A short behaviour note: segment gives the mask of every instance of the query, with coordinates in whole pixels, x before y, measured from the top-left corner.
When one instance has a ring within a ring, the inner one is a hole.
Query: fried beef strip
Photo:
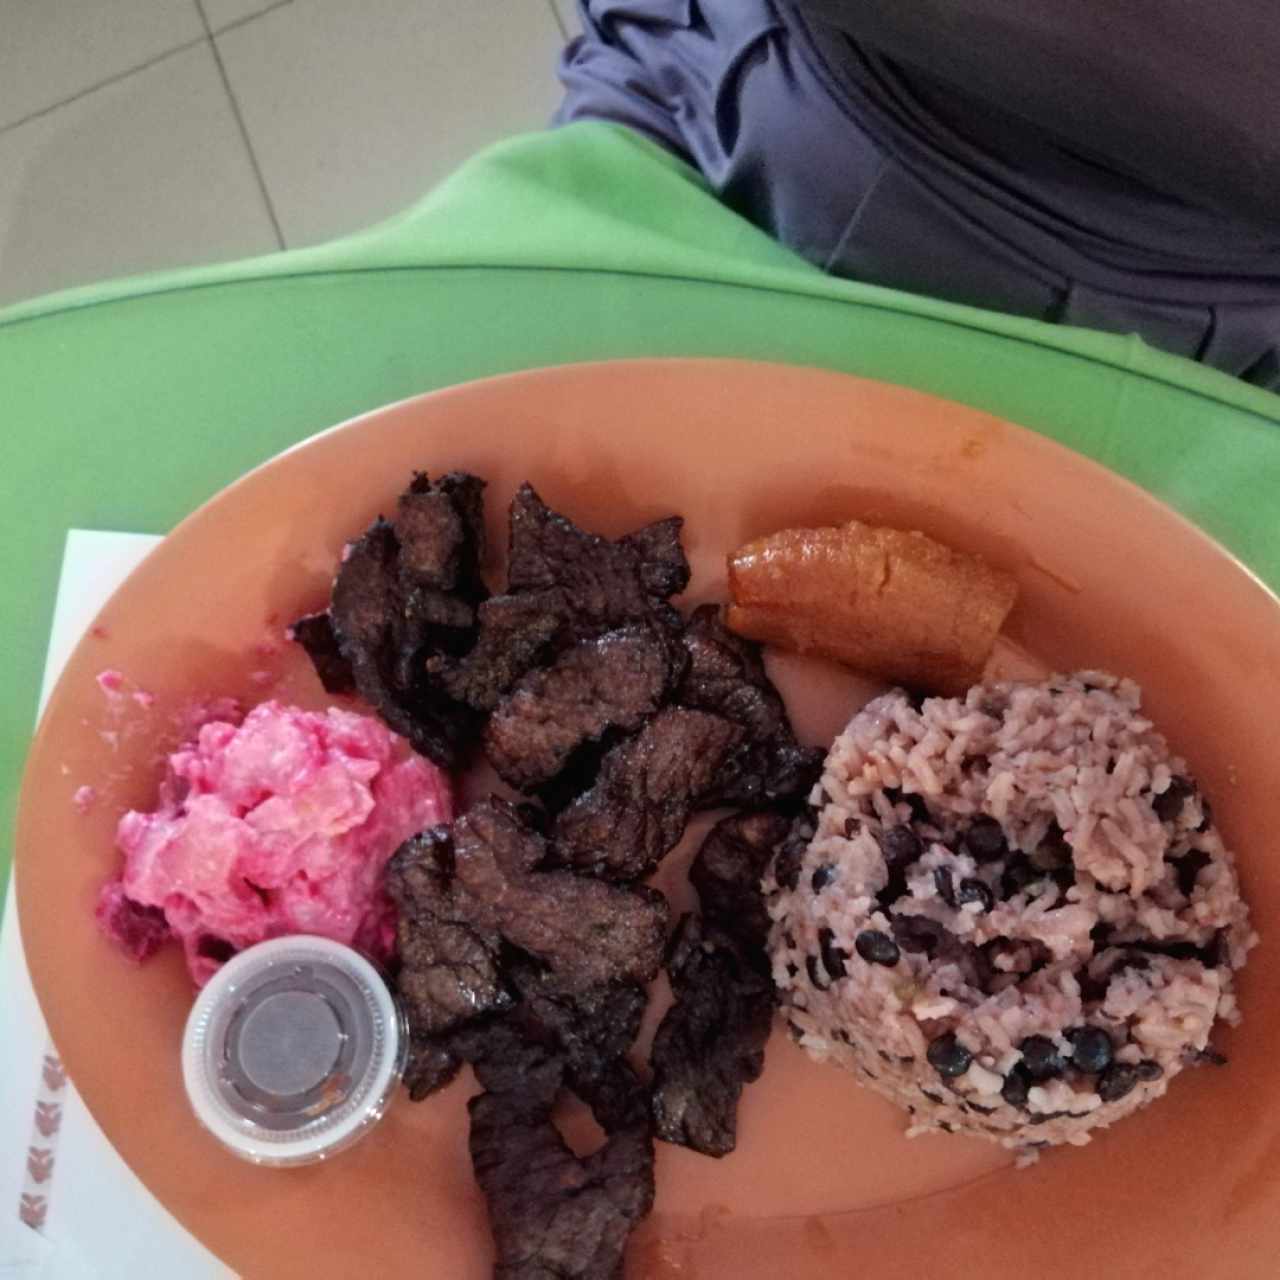
[[[742,741],[745,731],[718,715],[669,706],[654,716],[636,736],[618,744],[605,756],[594,785],[559,814],[552,830],[556,859],[591,874],[632,881],[647,876],[682,836],[689,815],[711,788],[726,760]]]
[[[798,746],[756,646],[727,632],[715,607],[699,609],[684,630],[670,601],[690,580],[676,517],[614,541],[585,533],[523,486],[511,504],[509,592],[487,600],[483,582],[482,483],[457,473],[433,484],[420,474],[399,501],[395,526],[379,520],[350,549],[336,579],[330,612],[300,621],[299,633],[327,684],[354,687],[421,751],[450,767],[488,716],[485,749],[503,779],[543,802],[538,820],[497,798],[476,806],[450,829],[438,828],[407,841],[388,867],[388,887],[400,910],[400,988],[410,1019],[409,1089],[415,1099],[446,1085],[470,1061],[485,1092],[470,1104],[475,1174],[490,1206],[498,1252],[497,1275],[517,1280],[620,1276],[627,1234],[653,1204],[653,1122],[666,1139],[718,1156],[735,1148],[737,1098],[761,1070],[773,1009],[759,877],[790,824],[772,811],[727,818],[709,835],[691,871],[703,912],[683,918],[666,958],[676,999],[654,1039],[652,1094],[626,1061],[662,954],[669,912],[661,894],[623,882],[641,879],[679,839],[692,809],[714,803],[757,805],[796,798],[811,786],[822,756]],[[584,1160],[570,1152],[551,1120],[556,1098],[565,1087],[588,1102],[609,1139]]]
[[[590,1105],[600,1124],[608,1130],[636,1121],[635,1109],[648,1110],[644,1092],[625,1058],[638,1032],[647,1001],[647,989],[635,983],[609,983],[576,993],[565,992],[554,975],[530,966],[516,966],[512,981],[521,1001],[507,1020],[526,1038],[554,1048],[565,1058],[569,1087]]]
[[[770,924],[760,883],[771,857],[793,828],[790,820],[778,813],[766,810],[725,817],[709,832],[690,866],[689,878],[698,893],[703,915],[708,925],[729,934],[744,945],[765,950]]]
[[[527,482],[517,491],[510,510],[509,590],[514,593],[560,588],[572,614],[571,623],[576,638],[589,637],[631,622],[653,617],[678,627],[679,616],[666,601],[686,588],[691,573],[678,537],[684,520],[672,516],[615,541],[583,531],[570,520],[549,508]]]
[[[395,527],[400,544],[399,571],[406,584],[453,594],[475,606],[488,595],[481,574],[485,548],[483,509],[484,482],[470,473],[451,472],[433,484],[425,473],[416,473],[408,489],[398,499]]]
[[[636,1111],[647,1112],[647,1096],[625,1058],[637,1034],[647,1001],[647,990],[637,983],[609,983],[578,992],[566,991],[554,975],[525,960],[516,959],[506,974],[516,1002],[494,1018],[477,1017],[437,1036],[412,1031],[404,1081],[414,1102],[451,1083],[464,1062],[477,1063],[491,1055],[493,1042],[514,1032],[565,1059],[568,1086],[590,1105],[605,1129],[633,1122]]]
[[[506,941],[526,953],[555,974],[563,990],[577,993],[608,982],[649,982],[660,966],[670,911],[661,892],[644,887],[624,887],[586,878],[567,870],[534,871],[546,856],[546,841],[523,825],[513,807],[496,799],[474,808],[455,825],[456,876],[468,893],[485,907],[480,918],[490,921]]]
[[[456,761],[455,735],[448,730],[442,717],[439,725],[419,716],[429,708],[413,706],[412,691],[401,683],[404,640],[403,595],[397,568],[399,545],[392,526],[380,518],[356,542],[352,543],[334,581],[329,614],[340,652],[350,663],[357,690],[391,728],[410,739],[416,749],[437,761],[451,765]]]
[[[450,1037],[439,1037],[411,1034],[408,1056],[402,1079],[412,1101],[420,1101],[452,1082],[461,1068],[463,1059]]]
[[[510,507],[509,592],[490,600],[479,612],[479,637],[473,650],[443,675],[443,685],[453,698],[481,711],[491,711],[520,676],[556,650],[633,623],[655,622],[673,631],[680,626],[679,616],[666,600],[686,587],[690,571],[678,538],[683,521],[676,517],[660,521],[614,542],[582,530],[565,517],[550,510],[527,483],[516,494]]]
[[[687,589],[691,574],[689,565],[682,546],[681,537],[684,522],[682,517],[672,516],[653,522],[622,538],[619,543],[629,551],[634,551],[639,559],[638,571],[642,587],[649,596],[663,601]]]
[[[621,1280],[626,1243],[633,1226],[650,1212],[654,1199],[653,1138],[642,1101],[620,1109],[616,1124],[602,1119],[608,1138],[599,1150],[581,1159],[570,1150],[552,1121],[552,1110],[570,1069],[564,1056],[504,1023],[491,1030],[474,1066],[485,1092],[470,1101],[470,1149],[477,1182],[488,1204],[496,1249],[495,1276],[500,1280]],[[637,1085],[634,1098],[643,1099]]]
[[[329,613],[326,611],[298,618],[289,629],[289,638],[302,646],[310,658],[325,691],[331,694],[352,694],[356,688],[354,676],[350,663],[343,657],[333,630]]]
[[[438,826],[412,838],[400,848],[386,866],[386,886],[398,909],[397,936],[401,965],[397,981],[415,1036],[439,1036],[468,1020],[508,1009],[514,1001],[501,974],[501,935],[491,911],[472,895],[458,875],[455,837],[448,826]],[[460,840],[468,838],[465,817],[455,829]]]
[[[518,595],[498,595],[481,604],[477,612],[478,633],[475,645],[465,656],[453,663],[437,662],[441,686],[449,696],[479,712],[490,712],[517,679],[551,652],[554,643],[566,629],[568,612],[558,590]]]
[[[449,1055],[467,1057],[464,1047],[441,1040],[464,1026],[511,1010],[521,992],[510,961],[511,954],[540,968],[545,978],[535,993],[546,999],[571,1000],[601,988],[648,983],[660,966],[669,912],[664,897],[655,890],[612,885],[564,870],[536,870],[546,857],[545,839],[525,825],[515,807],[497,798],[477,805],[450,828],[435,828],[406,842],[388,864],[387,887],[399,910],[398,938],[401,960],[398,987],[425,1062],[423,1078],[430,1081],[441,1069],[435,1064]]]
[[[509,967],[517,1004],[499,1018],[468,1023],[439,1038],[414,1039],[406,1078],[415,1099],[451,1081],[462,1061],[471,1062],[485,1093],[470,1102],[472,1158],[477,1181],[488,1202],[497,1253],[495,1275],[513,1280],[570,1277],[620,1277],[627,1236],[635,1222],[648,1213],[653,1201],[653,1146],[646,1091],[624,1058],[641,1024],[646,990],[636,983],[610,983],[568,992],[555,974],[516,954]],[[608,1137],[602,1149],[581,1159],[566,1146],[552,1119],[553,1108],[564,1087],[586,1100]]]
[[[718,1158],[735,1150],[737,1106],[744,1085],[757,1079],[763,1070],[765,1044],[773,1027],[774,989],[762,955],[690,912],[678,924],[667,966],[676,1000],[655,1034],[651,1057],[653,1071],[652,1106],[658,1137]]]
[[[635,623],[677,631],[681,621],[667,599],[687,585],[690,572],[680,544],[681,519],[672,516],[616,541],[589,534],[547,507],[528,484],[512,501],[510,527],[510,590],[489,600],[483,582],[483,482],[465,473],[451,473],[434,482],[420,472],[398,501],[395,525],[380,519],[350,546],[335,579],[329,613],[299,620],[297,638],[312,656],[323,683],[332,692],[356,691],[421,752],[445,767],[456,767],[484,720],[521,676],[568,646]],[[598,742],[609,724],[594,729],[584,724],[579,741],[537,762],[511,763],[523,786],[537,786],[549,780],[582,742]],[[640,711],[618,708],[634,732]],[[508,760],[511,747],[496,752]]]
[[[803,747],[795,739],[783,701],[767,675],[758,645],[731,633],[723,623],[721,607],[711,604],[696,608],[682,635],[689,657],[689,664],[676,696],[679,704],[721,715],[748,731],[742,747],[728,762],[716,785],[714,801],[728,805],[756,806],[801,797],[810,790],[821,772],[823,750]]]
[[[658,1137],[719,1157],[735,1149],[737,1104],[744,1086],[758,1078],[763,1068],[765,1046],[772,1027],[774,995],[766,949],[769,924],[760,883],[766,865],[791,829],[790,820],[776,813],[764,811],[726,817],[708,834],[691,867],[690,879],[698,891],[703,913],[682,918],[666,963],[676,999],[655,1035],[651,1059],[653,1067],[652,1105]]]
[[[391,727],[407,738],[418,751],[445,767],[455,767],[479,727],[475,712],[448,693],[437,678],[438,666],[468,651],[475,641],[476,607],[486,593],[479,572],[483,557],[482,481],[464,473],[452,473],[433,483],[420,472],[399,500],[397,526],[380,519],[350,546],[334,580],[327,625],[314,615],[295,625],[295,635],[312,656],[324,685],[333,692],[354,687]]]
[[[546,784],[564,770],[575,753],[599,742],[608,731],[635,732],[663,703],[683,665],[683,655],[668,635],[651,625],[632,625],[574,645],[558,656],[549,667],[528,671],[496,708],[485,730],[484,751],[500,776],[514,788],[529,791]]]

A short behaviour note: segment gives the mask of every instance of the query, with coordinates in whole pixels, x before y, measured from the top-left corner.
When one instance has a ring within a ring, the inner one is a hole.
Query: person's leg
[[[828,267],[832,253],[886,161],[882,149],[836,103],[792,45],[791,37],[772,0],[579,0],[584,33],[566,47],[559,71],[567,92],[555,119],[560,125],[580,120],[606,120],[636,129],[671,149],[696,167],[728,206],[819,266]]]
[[[690,26],[687,0],[657,0],[631,5],[589,0],[578,0],[582,33],[569,42],[560,59],[559,74],[566,94],[553,120],[556,125],[582,120],[610,121],[636,130],[692,161],[684,142],[678,117],[682,101],[683,77],[675,75],[673,44],[687,38]]]
[[[1248,283],[1183,272],[1173,281],[1143,265],[1144,253],[1127,266],[1119,249],[1095,263],[1073,226],[1114,211],[1114,194],[1095,203],[1089,184],[1047,183],[1039,201],[1028,199],[1015,181],[997,182],[986,167],[940,151],[936,139],[891,124],[892,99],[869,101],[875,77],[845,84],[804,30],[783,20],[776,0],[579,0],[584,32],[566,48],[559,71],[567,91],[556,121],[607,120],[638,130],[695,165],[725,204],[827,271],[870,283],[1029,317],[1141,335],[1152,344],[1268,387],[1280,383],[1280,307],[1275,280],[1261,281],[1252,297]],[[1071,218],[1045,216],[1058,189],[1068,189]]]

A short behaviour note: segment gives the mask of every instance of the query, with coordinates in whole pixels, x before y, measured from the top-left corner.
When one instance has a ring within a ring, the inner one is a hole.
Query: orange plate
[[[1137,488],[1051,442],[977,412],[901,388],[801,369],[722,362],[640,362],[560,368],[472,384],[385,408],[297,447],[242,479],[184,522],[125,583],[75,652],[53,697],[30,756],[19,814],[17,880],[25,951],[54,1038],[96,1120],[135,1171],[177,1219],[245,1275],[464,1279],[488,1274],[492,1254],[466,1151],[465,1080],[417,1107],[401,1101],[371,1138],[330,1165],[286,1172],[254,1169],[221,1152],[192,1121],[181,1090],[178,1047],[192,993],[175,950],[135,969],[100,938],[90,918],[97,884],[116,866],[112,829],[123,808],[152,802],[161,753],[179,742],[183,712],[199,694],[275,695],[318,706],[324,698],[300,653],[271,645],[291,617],[322,604],[342,543],[392,503],[413,469],[469,468],[488,478],[492,544],[504,546],[505,502],[522,479],[586,527],[615,535],[671,511],[684,513],[695,599],[723,596],[725,551],[780,526],[862,519],[921,529],[1015,573],[1022,593],[995,669],[1104,667],[1137,677],[1153,713],[1208,790],[1264,935],[1280,903],[1280,864],[1270,855],[1279,823],[1280,613],[1275,600],[1224,551]],[[1081,1150],[1056,1151],[1030,1171],[1013,1172],[1003,1151],[967,1138],[904,1139],[902,1115],[834,1069],[814,1065],[776,1034],[763,1081],[745,1093],[738,1152],[720,1162],[661,1146],[656,1212],[632,1240],[629,1275],[662,1277],[989,1276],[1262,1277],[1280,1254],[1280,1001],[1268,1000],[1269,939],[1241,981],[1245,1028],[1229,1039],[1230,1066],[1180,1077],[1167,1099]],[[867,697],[869,686],[818,662],[773,661],[803,737],[825,741]],[[154,706],[104,698],[93,677],[112,666],[157,695]],[[102,793],[89,815],[77,814],[70,796],[84,782]],[[683,847],[663,875],[681,881]]]

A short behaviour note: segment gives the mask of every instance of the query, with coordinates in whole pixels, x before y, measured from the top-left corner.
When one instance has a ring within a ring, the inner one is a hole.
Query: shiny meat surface
[[[679,617],[665,601],[684,590],[690,571],[678,537],[683,521],[673,516],[615,541],[583,531],[569,519],[549,509],[530,485],[524,484],[513,499],[510,515],[509,591],[516,593],[561,587],[576,636],[592,635],[653,616],[678,626]]]
[[[632,625],[574,645],[558,656],[549,667],[529,671],[496,708],[487,725],[484,740],[485,753],[503,780],[517,789],[532,790],[550,781],[566,767],[575,753],[599,742],[607,732],[629,733],[639,729],[665,699],[679,671],[683,656],[669,635],[650,625]]]
[[[622,1280],[626,1242],[633,1226],[650,1212],[654,1198],[653,1139],[642,1104],[623,1110],[623,1124],[606,1125],[606,1143],[590,1156],[578,1157],[567,1145],[552,1120],[552,1111],[567,1077],[564,1057],[506,1027],[491,1033],[487,1053],[474,1063],[484,1092],[469,1103],[471,1123],[469,1143],[476,1179],[488,1204],[496,1251],[494,1276],[501,1280]]]
[[[737,1106],[744,1087],[763,1072],[765,1045],[773,1026],[774,992],[763,950],[752,949],[706,923],[695,913],[681,918],[667,964],[675,1001],[657,1030],[651,1054],[653,1073],[652,1104],[657,1135],[663,1139],[718,1158],[734,1150],[737,1139]]]
[[[475,806],[447,831],[437,829],[405,844],[389,867],[388,888],[401,911],[399,936],[402,966],[398,984],[416,1033],[436,1036],[471,1020],[503,1011],[514,1002],[509,976],[503,972],[503,956],[513,947],[536,962],[554,981],[555,992],[570,997],[610,983],[646,983],[654,977],[661,962],[669,912],[663,895],[649,888],[613,885],[564,870],[536,870],[546,857],[545,840],[525,824],[513,806],[495,798]]]
[[[670,706],[653,717],[639,734],[613,748],[605,757],[594,785],[559,814],[552,831],[556,859],[592,874],[623,880],[639,879],[649,874],[681,837],[690,814],[706,797],[727,759],[743,739],[744,731],[721,716]]]
[[[742,746],[726,762],[714,790],[715,802],[730,805],[761,805],[802,797],[809,792],[820,773],[825,751],[797,744],[782,699],[767,675],[758,645],[727,630],[718,605],[702,605],[693,613],[681,637],[690,660],[676,695],[680,704],[720,715],[746,730]]]

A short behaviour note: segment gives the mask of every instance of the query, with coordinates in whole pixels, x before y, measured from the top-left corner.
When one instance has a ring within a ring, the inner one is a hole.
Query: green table
[[[732,356],[820,366],[905,384],[968,403],[1048,434],[1138,481],[1219,538],[1273,587],[1280,586],[1280,398],[1122,337],[1056,327],[828,278],[716,203],[693,172],[642,138],[611,126],[583,124],[510,141],[483,154],[399,218],[334,244],[230,265],[153,276],[73,291],[0,312],[0,404],[6,455],[0,473],[0,611],[5,669],[0,695],[0,885],[10,857],[13,808],[31,728],[64,534],[70,526],[162,532],[242,472],[309,434],[374,406],[434,388],[521,368],[622,357],[677,355]]]

